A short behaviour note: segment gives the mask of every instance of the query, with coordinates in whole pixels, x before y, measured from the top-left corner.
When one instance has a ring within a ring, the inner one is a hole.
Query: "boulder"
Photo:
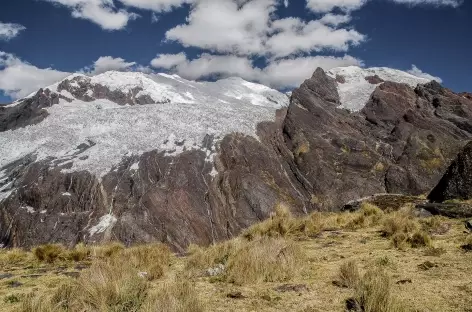
[[[472,142],[469,142],[457,156],[447,170],[445,174],[439,182],[437,186],[432,190],[428,197],[432,202],[443,202],[449,200],[467,200],[472,199]]]

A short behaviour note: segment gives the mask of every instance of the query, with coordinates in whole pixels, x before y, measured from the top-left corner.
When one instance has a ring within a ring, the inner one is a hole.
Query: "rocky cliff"
[[[252,224],[268,217],[277,203],[284,202],[298,215],[317,210],[336,210],[348,201],[377,193],[425,194],[435,186],[454,157],[472,136],[472,101],[467,96],[455,94],[436,83],[389,69],[368,70],[349,68],[325,72],[319,69],[288,97],[274,90],[235,78],[212,83],[189,82],[177,76],[110,73],[97,77],[74,76],[11,105],[0,109],[0,242],[4,246],[27,246],[47,242],[60,242],[70,245],[84,241],[120,240],[127,243],[161,240],[181,252],[190,243],[206,244],[231,237]]]

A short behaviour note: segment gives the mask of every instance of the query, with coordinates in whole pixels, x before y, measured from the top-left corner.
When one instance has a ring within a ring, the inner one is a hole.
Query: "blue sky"
[[[1,0],[0,8],[0,103],[29,94],[74,72],[97,74],[110,69],[167,72],[173,72],[190,79],[211,79],[224,76],[238,76],[263,83],[279,89],[289,89],[296,86],[318,66],[328,69],[332,67],[350,65],[383,66],[412,71],[418,75],[431,75],[441,79],[444,85],[456,91],[472,91],[472,72],[470,31],[472,27],[472,1],[447,0],[176,0]]]

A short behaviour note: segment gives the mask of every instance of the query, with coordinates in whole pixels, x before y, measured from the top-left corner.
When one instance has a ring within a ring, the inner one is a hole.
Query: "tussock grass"
[[[168,281],[164,283],[156,290],[149,292],[149,296],[142,308],[141,311],[146,312],[201,312],[205,311],[205,303],[201,300],[194,284],[191,281],[185,280],[175,280]]]
[[[14,264],[19,264],[29,260],[31,260],[31,254],[30,254],[22,249],[18,248],[15,248],[1,252],[0,253],[0,263],[2,266]]]
[[[293,218],[293,217],[288,207],[283,204],[278,204],[275,208],[274,212],[269,219],[253,226],[243,232],[242,236],[250,240],[263,236],[272,237],[286,237],[303,233],[305,233],[310,230],[308,222],[305,220]]]
[[[65,247],[59,244],[45,244],[47,245],[42,245],[35,248],[32,251],[34,255],[39,261],[44,262],[52,263],[59,259],[61,255],[63,255],[65,251]]]
[[[227,241],[223,242],[204,248],[196,245],[190,245],[188,249],[189,256],[186,262],[186,270],[191,272],[204,270],[213,267],[218,264],[226,264],[231,254],[238,248],[237,246],[241,242],[237,239]]]
[[[410,209],[403,209],[397,212],[394,212],[388,215],[383,219],[382,230],[383,235],[391,239],[392,245],[396,248],[404,250],[409,247],[417,248],[424,247],[432,247],[432,240],[428,233],[421,229],[425,228],[425,224],[429,224],[429,228],[436,226],[439,219],[431,219],[423,222],[423,226],[413,215]]]
[[[409,242],[412,248],[428,247],[432,247],[432,241],[430,236],[426,233],[422,231],[417,231],[409,238]]]
[[[166,245],[160,244],[151,244],[149,245],[144,245],[132,247],[124,250],[115,255],[121,259],[126,259],[129,265],[131,266],[141,273],[145,273],[145,277],[149,280],[157,279],[163,276],[167,268],[171,262],[172,254],[170,250]]]
[[[391,237],[398,233],[402,233],[406,234],[411,233],[415,231],[420,228],[418,222],[411,216],[409,212],[404,211],[400,210],[389,215],[384,219],[382,229],[383,234],[387,237]]]
[[[115,311],[142,311],[142,307],[147,303],[150,286],[149,281],[162,277],[171,260],[171,253],[167,246],[160,244],[137,246],[117,251],[115,247],[111,248],[116,251],[109,253],[110,248],[105,248],[104,254],[109,255],[109,258],[94,258],[90,268],[83,271],[77,281],[72,281],[57,288],[55,293],[40,297],[28,297],[22,305],[21,311],[25,312],[54,311],[98,311],[102,312]],[[180,298],[184,297],[186,293],[180,294]]]
[[[377,220],[380,216],[381,210],[377,208],[374,213],[369,211],[358,213],[341,213],[319,212],[315,212],[306,217],[294,218],[288,207],[283,204],[278,204],[270,218],[249,228],[242,233],[242,237],[251,240],[262,236],[271,237],[298,238],[304,238],[315,237],[325,230],[339,230],[350,226],[355,218],[365,218],[365,214],[370,218]],[[364,222],[361,222],[363,227],[365,226]],[[374,223],[369,221],[369,224]]]
[[[351,310],[366,312],[403,312],[407,311],[406,307],[393,295],[392,284],[391,278],[382,267],[375,267],[367,271],[364,275],[360,275],[357,265],[354,261],[350,261],[343,264],[340,268],[339,277],[345,286],[354,289],[354,297],[348,300],[356,306],[354,307],[350,306]]]
[[[356,262],[351,260],[342,264],[339,270],[339,281],[343,287],[354,288],[356,287],[360,280],[360,273]]]
[[[91,252],[91,248],[82,243],[81,243],[77,245],[73,248],[74,249],[68,250],[65,254],[65,258],[68,260],[78,262],[86,260],[90,258]]]
[[[102,245],[96,246],[93,248],[92,253],[93,257],[102,258],[109,258],[114,256],[119,253],[125,249],[125,247],[122,243],[118,242],[110,242],[110,243]]]
[[[356,285],[354,299],[359,311],[370,312],[405,312],[407,310],[399,300],[393,295],[391,278],[389,276],[382,268],[375,268],[366,272]]]
[[[424,231],[430,234],[433,234],[442,235],[448,232],[450,228],[450,225],[446,218],[441,216],[432,216],[432,217],[421,219],[419,221]]]
[[[241,245],[232,253],[228,259],[225,275],[225,281],[239,285],[266,282],[276,282],[289,281],[299,273],[302,266],[303,256],[302,252],[293,242],[282,239],[261,238],[257,240],[245,243]]]
[[[139,277],[135,270],[132,270],[123,258],[123,261],[114,261],[108,262],[99,260],[93,263],[89,270],[85,271],[80,277],[73,290],[74,294],[72,301],[70,305],[72,308],[76,306],[86,311],[138,311],[143,304],[147,295],[148,285],[145,279]]]
[[[360,229],[365,227],[378,225],[384,216],[384,212],[377,206],[367,202],[361,204],[359,212],[352,214],[352,219],[346,226],[347,228],[352,229]]]
[[[206,248],[201,248],[193,246],[190,250],[190,255],[186,266],[188,270],[195,270],[201,271],[213,267],[218,264],[222,264],[225,268],[224,272],[219,280],[240,285],[266,282],[289,281],[298,274],[303,266],[304,254],[293,241],[284,238],[264,237],[260,237],[250,241],[242,239],[237,239]]]

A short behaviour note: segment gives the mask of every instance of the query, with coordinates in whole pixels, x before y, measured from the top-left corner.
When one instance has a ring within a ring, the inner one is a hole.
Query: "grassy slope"
[[[369,219],[359,222],[359,214],[342,215],[342,221],[313,230],[300,235],[300,230],[284,231],[276,244],[286,243],[302,253],[303,257],[295,256],[299,261],[282,264],[291,272],[281,279],[266,270],[275,263],[264,265],[265,257],[244,249],[250,242],[238,237],[235,244],[242,247],[234,252],[261,262],[256,269],[247,263],[241,264],[241,260],[229,255],[226,264],[234,262],[236,273],[254,270],[254,274],[263,276],[259,281],[251,281],[245,277],[234,284],[225,274],[209,277],[201,274],[222,252],[216,251],[210,256],[211,250],[197,248],[187,257],[171,257],[168,264],[166,259],[163,276],[144,281],[149,289],[147,297],[155,298],[141,305],[140,311],[296,311],[303,312],[320,311],[344,311],[346,299],[354,296],[354,289],[335,286],[332,282],[338,280],[340,267],[348,261],[354,260],[362,273],[380,267],[391,277],[393,296],[404,303],[403,311],[466,311],[472,305],[472,253],[466,253],[459,247],[468,240],[462,220],[436,220],[432,233],[434,250],[428,247],[418,248],[405,247],[401,249],[394,248],[391,241],[380,234],[387,215],[374,222]],[[22,255],[23,259],[16,264],[6,260],[6,251],[0,252],[0,274],[11,273],[13,277],[0,280],[0,311],[26,311],[24,303],[28,294],[39,300],[57,292],[62,282],[75,283],[76,279],[65,276],[62,272],[75,271],[78,264],[89,265],[97,261],[94,257],[98,252],[94,250],[86,260],[76,262],[65,259],[50,264],[36,260],[32,254]],[[280,292],[274,288],[286,284],[307,286],[297,291]],[[267,231],[253,228],[247,233],[256,232],[263,236]],[[22,282],[22,286],[11,288],[12,281]],[[428,269],[424,268],[427,261],[435,266]],[[135,269],[149,268],[143,264],[138,264]],[[273,244],[273,239],[263,242],[266,246]],[[118,258],[130,258],[119,251]],[[189,285],[178,284],[181,280],[190,281]],[[43,307],[28,311],[47,311]],[[252,243],[258,245],[258,239],[252,237]],[[384,312],[393,310],[372,310],[372,312]],[[135,272],[128,268],[127,272],[135,276]],[[396,283],[403,280],[412,280],[404,283]],[[228,294],[238,297],[243,298],[229,298]],[[278,250],[288,250],[277,245]],[[81,274],[88,274],[86,268]],[[284,215],[285,220],[292,218]],[[106,307],[102,311],[112,310]],[[135,311],[123,309],[118,311]],[[40,276],[27,276],[33,274]]]

